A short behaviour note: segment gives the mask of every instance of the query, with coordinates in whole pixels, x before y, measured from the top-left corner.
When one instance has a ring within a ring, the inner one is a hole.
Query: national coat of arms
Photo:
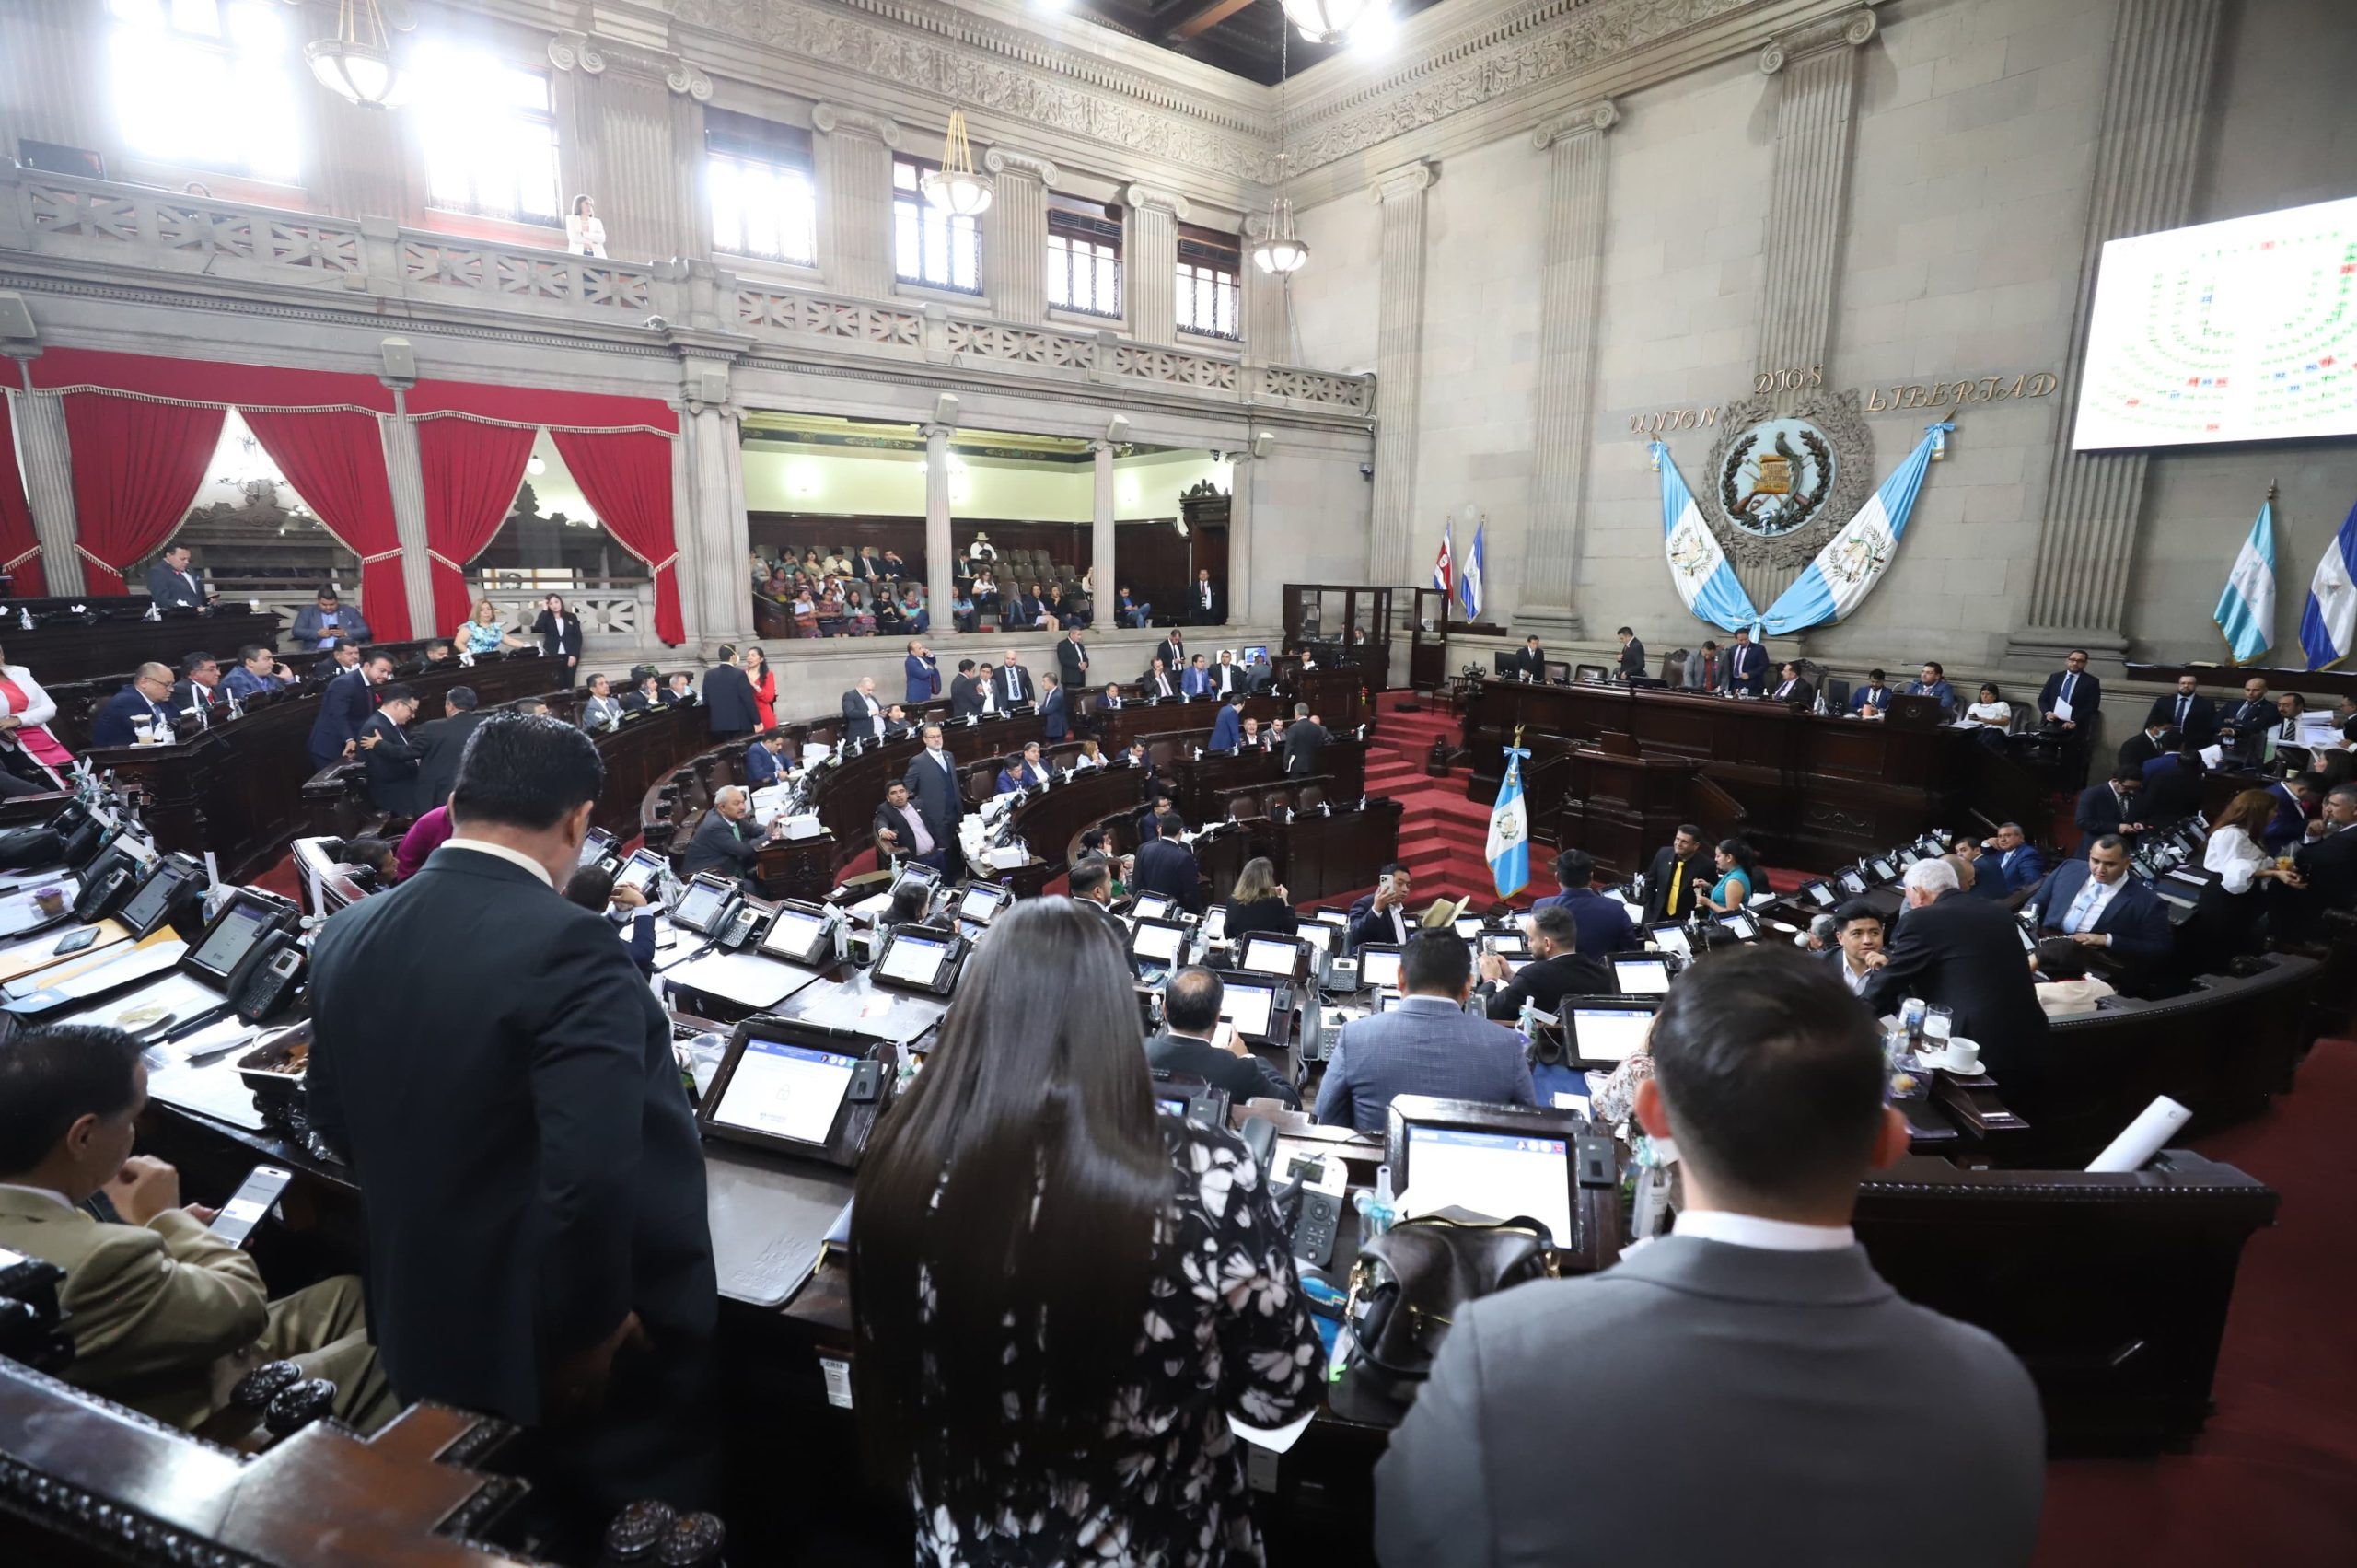
[[[1780,539],[1805,527],[1819,514],[1834,489],[1837,463],[1831,440],[1811,420],[1781,416],[1762,422],[1736,436],[1721,459],[1717,476],[1722,505],[1730,523],[1761,539]]]

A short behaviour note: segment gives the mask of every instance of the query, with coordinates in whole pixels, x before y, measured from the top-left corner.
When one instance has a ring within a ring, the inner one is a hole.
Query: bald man
[[[95,716],[90,732],[91,746],[101,748],[138,745],[142,727],[168,741],[174,738],[168,713],[164,705],[175,682],[171,669],[162,663],[149,662],[140,666],[132,682],[110,697]]]

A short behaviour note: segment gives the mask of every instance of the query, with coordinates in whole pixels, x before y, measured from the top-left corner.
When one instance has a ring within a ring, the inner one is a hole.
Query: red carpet
[[[1412,872],[1415,900],[1419,906],[1439,897],[1473,897],[1477,909],[1494,902],[1494,887],[1485,857],[1490,809],[1465,797],[1469,771],[1460,766],[1443,778],[1427,776],[1424,762],[1434,740],[1442,737],[1453,747],[1461,741],[1461,728],[1446,707],[1426,703],[1419,713],[1399,711],[1410,694],[1397,691],[1376,699],[1382,722],[1370,738],[1365,786],[1369,796],[1398,800],[1403,807],[1399,857]],[[1552,891],[1552,875],[1541,877],[1543,854],[1534,858],[1533,878]],[[1345,903],[1372,887],[1325,902]]]

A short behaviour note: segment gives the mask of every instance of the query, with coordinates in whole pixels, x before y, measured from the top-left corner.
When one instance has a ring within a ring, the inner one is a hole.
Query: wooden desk
[[[59,615],[28,631],[17,623],[14,601],[0,624],[9,659],[30,669],[44,687],[111,676],[126,679],[142,662],[162,662],[177,669],[191,651],[208,651],[228,666],[241,646],[256,644],[275,649],[280,618],[274,610],[251,611],[243,601],[207,611],[176,610],[153,622],[140,619],[148,603],[141,595],[132,615],[81,625]],[[75,602],[118,609],[131,601],[61,598],[29,602],[39,619],[46,603],[61,610]]]
[[[2125,666],[2130,679],[2172,687],[2181,676],[2192,675],[2200,685],[2238,692],[2246,681],[2254,676],[2265,679],[2271,695],[2292,691],[2302,694],[2321,693],[2336,697],[2357,696],[2357,671],[2344,669],[2314,671],[2299,668],[2228,665],[2210,663],[2163,664],[2131,662]]]

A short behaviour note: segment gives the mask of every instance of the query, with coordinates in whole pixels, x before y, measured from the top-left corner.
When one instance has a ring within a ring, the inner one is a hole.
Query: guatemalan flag
[[[1952,424],[1940,423],[1928,426],[1922,440],[1846,525],[1833,536],[1791,586],[1774,601],[1762,620],[1771,634],[1786,634],[1845,618],[1871,591],[1894,558],[1930,463],[1942,448]]]
[[[1652,442],[1648,449],[1661,479],[1661,501],[1666,552],[1676,587],[1691,613],[1728,632],[1753,628],[1759,619],[1756,609],[1727,562],[1723,550],[1703,521],[1699,507],[1663,442]]]
[[[1488,832],[1486,857],[1492,867],[1498,899],[1512,898],[1527,885],[1529,869],[1529,843],[1523,786],[1519,771],[1522,760],[1531,755],[1528,749],[1511,746],[1502,749],[1508,761],[1508,770],[1494,804]]]
[[[2352,573],[2357,571],[2357,507],[2353,507],[2333,540],[2328,544],[2315,570],[2300,629],[2301,644],[2310,670],[2325,669],[2346,659],[2357,649],[2357,582],[2352,582]]]
[[[2276,594],[2275,563],[2270,497],[2263,505],[2237,556],[2213,615],[2236,663],[2246,663],[2266,653],[2271,645]]]
[[[1483,603],[1483,572],[1485,562],[1484,538],[1486,524],[1485,519],[1477,525],[1477,531],[1469,554],[1458,575],[1458,600],[1469,621],[1478,621],[1480,618]]]
[[[1453,518],[1445,519],[1444,536],[1433,570],[1433,587],[1446,597],[1453,591]]]

